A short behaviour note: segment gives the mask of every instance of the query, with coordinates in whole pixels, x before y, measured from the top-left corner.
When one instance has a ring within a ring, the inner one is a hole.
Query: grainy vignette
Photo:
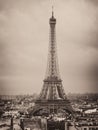
[[[27,109],[33,107],[35,100],[38,96],[42,89],[43,85],[43,80],[45,79],[45,75],[47,64],[47,60],[49,44],[50,30],[49,19],[51,16],[53,5],[54,16],[56,19],[56,38],[58,61],[59,66],[60,76],[63,81],[63,85],[65,93],[76,111],[81,110],[83,112],[89,109],[92,114],[86,115],[88,120],[92,120],[93,114],[97,115],[94,120],[97,120],[98,110],[97,111],[98,103],[98,47],[98,0],[0,0],[0,129],[15,129],[10,125],[13,124],[13,117],[14,115],[16,126],[19,122],[21,125],[21,117],[27,114]],[[94,126],[95,129],[98,129],[96,123],[96,127]],[[87,130],[84,127],[83,130]],[[4,120],[7,118],[7,121]],[[16,130],[19,128],[15,128]],[[68,129],[65,127],[66,130]]]

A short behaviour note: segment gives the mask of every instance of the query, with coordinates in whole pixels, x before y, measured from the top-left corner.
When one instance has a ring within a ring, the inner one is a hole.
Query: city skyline
[[[29,0],[30,1],[22,0],[18,1],[14,0],[13,2],[12,0],[6,1],[0,0],[0,48],[1,48],[0,55],[0,90],[0,94],[24,94],[28,93],[32,94],[35,93],[39,93],[42,87],[46,69],[47,63],[48,50],[49,36],[49,19],[51,16],[52,8],[51,10],[53,4],[54,8],[54,14],[57,20],[56,31],[56,37],[58,58],[60,74],[63,81],[63,85],[66,93],[70,92],[75,93],[98,92],[98,87],[97,89],[98,81],[97,73],[98,69],[98,64],[97,60],[98,54],[98,36],[97,38],[98,30],[97,26],[98,16],[98,4],[97,0],[92,1],[90,0],[85,0],[81,1],[75,0],[64,1],[64,0],[59,1],[59,0],[51,2],[52,1],[39,0],[35,1]]]

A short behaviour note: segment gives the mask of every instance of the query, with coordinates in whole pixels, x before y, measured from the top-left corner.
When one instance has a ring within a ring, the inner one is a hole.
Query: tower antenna
[[[54,15],[54,7],[52,5],[52,18]]]

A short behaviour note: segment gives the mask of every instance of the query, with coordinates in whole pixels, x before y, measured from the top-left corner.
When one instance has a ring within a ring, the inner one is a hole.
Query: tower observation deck
[[[43,87],[40,94],[38,98],[35,102],[35,106],[31,111],[32,114],[35,115],[39,115],[44,113],[48,113],[48,114],[52,113],[56,113],[61,110],[66,111],[70,113],[72,113],[73,110],[68,99],[67,98],[65,93],[64,90],[62,83],[62,81],[60,77],[59,70],[57,54],[56,41],[56,18],[54,17],[54,13],[52,10],[52,15],[50,19],[49,20],[50,28],[49,41],[49,45],[48,60],[46,74],[43,85]]]

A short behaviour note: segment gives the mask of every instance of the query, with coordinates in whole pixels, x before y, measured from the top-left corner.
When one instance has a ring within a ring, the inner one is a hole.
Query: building
[[[44,82],[42,90],[39,96],[35,102],[35,107],[29,111],[30,115],[40,115],[47,114],[47,115],[51,113],[60,113],[58,112],[63,113],[61,112],[72,113],[73,111],[73,110],[68,99],[67,98],[66,93],[65,95],[64,89],[62,83],[62,81],[60,77],[59,70],[57,54],[56,43],[56,33],[55,29],[56,23],[56,18],[54,17],[54,13],[52,10],[52,16],[49,20],[50,28],[50,39],[49,48],[48,63],[47,67],[46,76],[44,80]]]

